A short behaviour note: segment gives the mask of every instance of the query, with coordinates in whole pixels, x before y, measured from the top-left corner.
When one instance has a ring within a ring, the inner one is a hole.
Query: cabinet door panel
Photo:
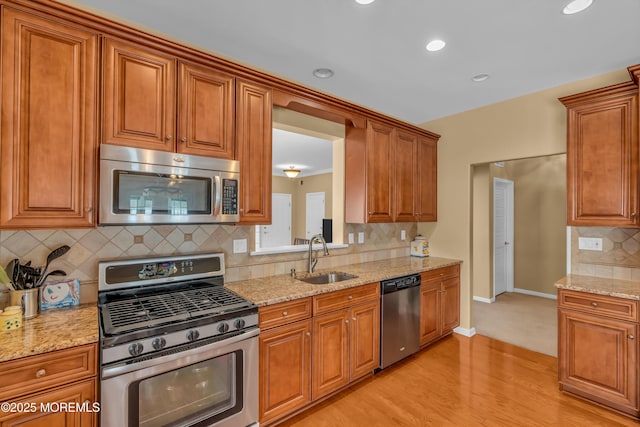
[[[637,342],[636,338],[638,330],[637,324],[579,313],[567,310],[559,310],[559,381],[565,389],[609,405],[626,412],[634,413],[638,408],[638,399]]]
[[[351,309],[350,317],[350,380],[352,381],[370,373],[380,366],[379,358],[380,354],[380,314],[379,301],[359,305]]]
[[[446,334],[450,332],[455,328],[459,326],[460,301],[460,284],[459,277],[445,280],[442,284],[442,334]]]
[[[104,143],[167,151],[175,151],[175,117],[176,90],[175,86],[176,60],[159,52],[139,48],[124,42],[105,38],[104,51]]]
[[[418,184],[417,195],[417,221],[437,221],[437,145],[436,141],[424,138],[418,138],[417,162],[418,166],[417,171],[417,180]]]
[[[348,327],[348,310],[343,310],[313,318],[313,365],[312,396],[313,400],[330,393],[348,384],[349,380]]]
[[[433,283],[427,283],[423,282],[421,286],[420,315],[420,345],[425,345],[437,339],[441,336],[441,325],[440,282]]]
[[[638,122],[638,95],[637,87],[630,93],[623,93],[614,97],[606,97],[602,100],[593,99],[589,102],[570,107],[568,111],[567,171],[568,175],[568,225],[631,226],[638,226]]]
[[[394,162],[394,128],[374,122],[370,122],[367,130],[368,134],[367,139],[367,192],[368,222],[393,222],[393,198],[394,190],[393,186]]]
[[[92,226],[95,222],[93,208],[95,189],[98,39],[97,35],[83,29],[43,19],[6,8],[2,10],[2,104],[0,157],[2,161],[0,176],[0,226],[22,228],[51,228]]]
[[[311,321],[307,320],[280,327],[261,333],[259,338],[260,358],[260,422],[263,423],[281,416],[305,405],[311,401]]]
[[[398,131],[395,143],[395,177],[394,190],[395,198],[394,221],[399,222],[416,222],[416,202],[418,184],[417,167],[417,136],[409,133]]]
[[[238,80],[236,89],[237,97],[236,115],[238,159],[241,165],[240,216],[240,222],[244,224],[271,224],[272,167],[271,163],[272,155],[272,92],[269,88],[249,82]]]
[[[234,145],[234,97],[235,89],[233,76],[190,64],[180,63],[179,70],[180,94],[178,136],[178,152],[189,154],[203,155],[229,159],[233,159],[235,154]]]

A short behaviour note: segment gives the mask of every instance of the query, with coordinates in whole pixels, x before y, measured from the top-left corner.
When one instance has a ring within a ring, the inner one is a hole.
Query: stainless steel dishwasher
[[[416,352],[419,348],[420,308],[420,290],[421,278],[419,274],[415,274],[381,281],[381,347],[380,368],[383,369]]]

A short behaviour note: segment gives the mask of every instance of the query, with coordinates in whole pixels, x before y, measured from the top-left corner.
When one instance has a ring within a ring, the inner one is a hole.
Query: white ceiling
[[[378,0],[368,6],[359,5],[353,0],[108,0],[81,0],[80,3],[139,24],[246,64],[412,123],[419,123],[640,63],[640,0],[595,0],[590,9],[576,15],[564,15],[560,12],[569,0]],[[444,50],[429,54],[424,47],[432,38],[442,38],[448,43]],[[325,81],[312,77],[312,70],[321,67],[333,68],[335,76]],[[472,83],[471,76],[487,72],[492,76],[483,83]],[[68,3],[79,4],[70,0],[59,0]]]

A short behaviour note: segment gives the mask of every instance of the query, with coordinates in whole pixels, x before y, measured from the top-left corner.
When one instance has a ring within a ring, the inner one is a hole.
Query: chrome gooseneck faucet
[[[322,234],[318,234],[314,236],[309,240],[308,259],[308,272],[313,274],[313,270],[318,262],[317,255],[317,250],[314,258],[313,242],[317,241],[321,241],[319,242],[322,243],[323,247],[324,256],[328,256],[329,252],[327,247],[326,242]]]

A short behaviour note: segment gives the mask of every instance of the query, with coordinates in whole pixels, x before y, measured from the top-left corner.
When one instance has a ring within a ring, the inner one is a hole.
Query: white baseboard
[[[548,294],[535,291],[528,290],[526,289],[514,288],[513,292],[530,295],[549,299],[557,300],[557,295],[555,294]]]
[[[495,297],[491,298],[486,298],[477,296],[473,296],[473,301],[476,301],[486,303],[494,303],[495,301]]]
[[[460,327],[456,327],[453,331],[453,332],[467,337],[471,337],[475,335],[477,331],[473,327],[469,329],[464,328]]]

